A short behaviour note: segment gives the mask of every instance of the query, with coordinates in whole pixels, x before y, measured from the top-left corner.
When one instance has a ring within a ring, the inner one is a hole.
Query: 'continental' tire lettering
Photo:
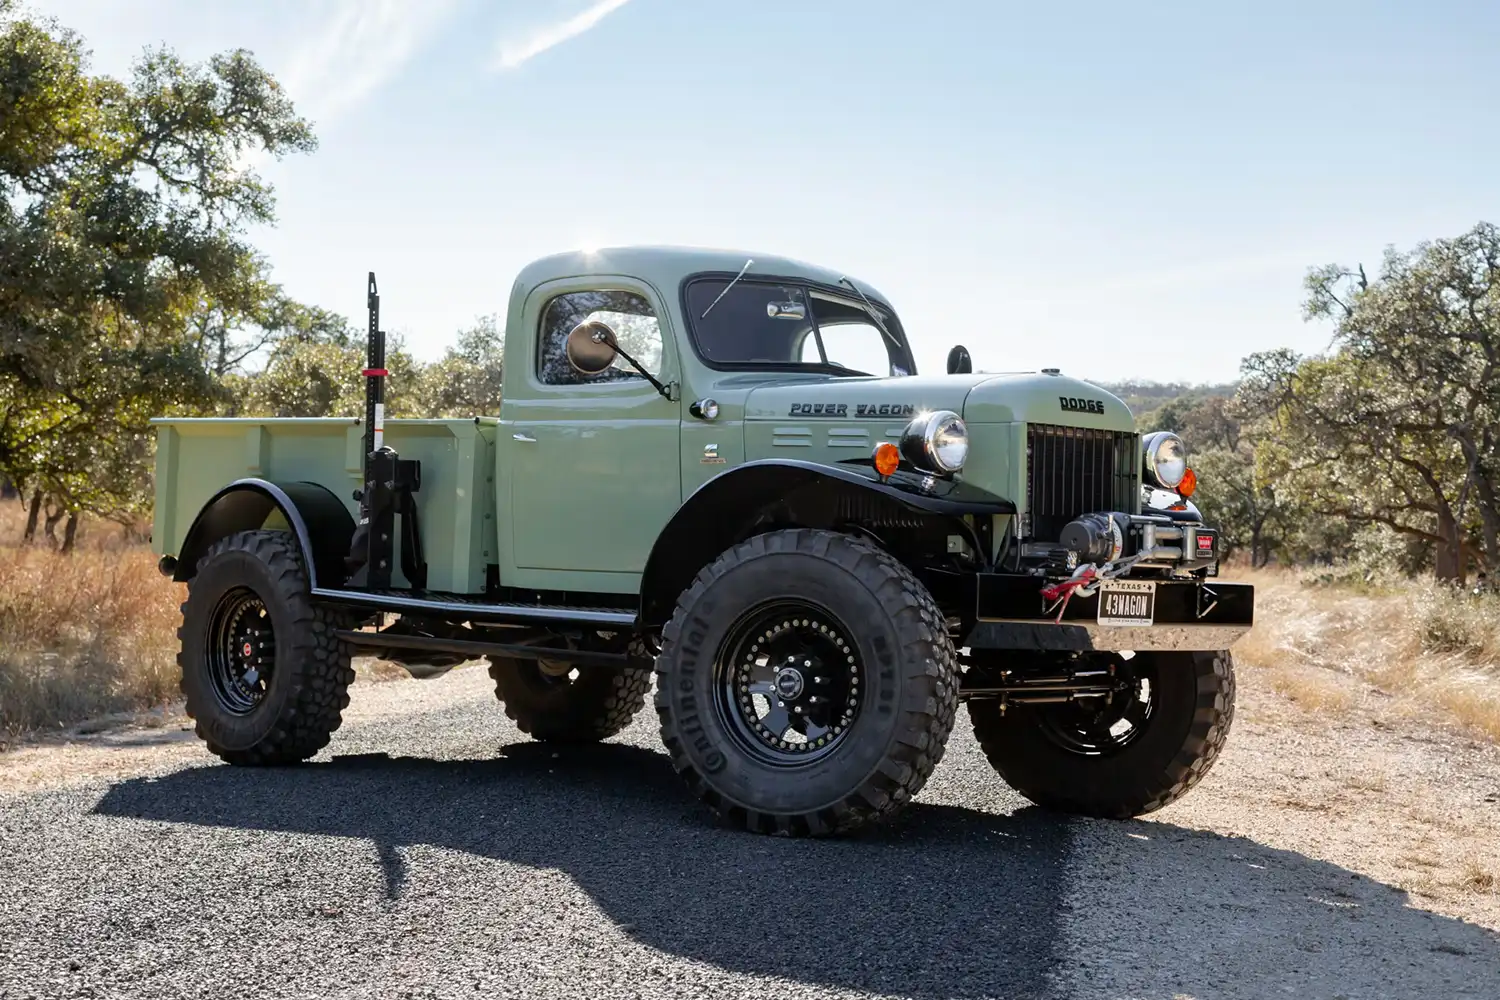
[[[893,703],[896,699],[898,685],[896,679],[897,674],[891,648],[884,636],[876,635],[872,641],[881,680],[879,701],[875,707],[879,715],[890,715],[894,711]]]
[[[713,605],[706,600],[700,607],[704,614],[695,614],[686,622],[681,639],[680,663],[683,670],[677,678],[674,709],[680,718],[679,727],[684,742],[698,752],[702,769],[709,774],[723,769],[728,759],[714,748],[713,741],[706,732],[699,713],[695,691],[698,682],[697,665],[711,625],[706,616],[713,611]]]

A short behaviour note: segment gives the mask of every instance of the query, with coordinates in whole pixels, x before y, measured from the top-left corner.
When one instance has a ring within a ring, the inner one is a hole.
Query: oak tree
[[[313,134],[274,79],[245,51],[232,51],[192,65],[164,49],[145,52],[127,81],[90,73],[81,38],[52,21],[18,15],[9,3],[0,7],[0,476],[43,488],[74,511],[114,512],[143,506],[147,497],[150,416],[200,411],[217,397],[214,376],[232,366],[236,347],[210,324],[194,336],[192,316],[216,309],[222,316],[250,316],[266,306],[262,276],[244,232],[273,218],[272,192],[244,162],[256,150],[278,156],[314,148]]]

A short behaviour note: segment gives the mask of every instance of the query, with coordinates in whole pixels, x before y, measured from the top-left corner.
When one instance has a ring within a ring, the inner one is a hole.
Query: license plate
[[[1099,590],[1097,621],[1099,625],[1134,627],[1152,626],[1154,622],[1155,583],[1151,581],[1130,581],[1121,580],[1104,583]]]

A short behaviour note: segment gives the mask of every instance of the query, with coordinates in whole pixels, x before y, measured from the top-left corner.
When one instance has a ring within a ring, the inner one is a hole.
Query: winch
[[[1133,557],[1134,566],[1167,568],[1180,575],[1213,566],[1218,555],[1217,531],[1200,524],[1183,524],[1163,515],[1135,515],[1116,512],[1094,512],[1082,515],[1065,525],[1060,532],[1059,543],[1076,561],[1076,565],[1116,563],[1124,557]]]

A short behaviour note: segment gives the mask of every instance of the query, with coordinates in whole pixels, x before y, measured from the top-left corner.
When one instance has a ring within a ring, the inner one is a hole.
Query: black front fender
[[[204,552],[217,541],[237,532],[264,528],[274,513],[279,512],[298,542],[313,586],[340,587],[345,578],[344,559],[348,553],[356,523],[342,501],[326,487],[310,482],[278,483],[251,477],[227,485],[203,506],[186,535],[172,579],[182,582],[191,579]]]
[[[679,594],[690,584],[695,574],[733,544],[741,540],[758,513],[794,495],[826,490],[862,490],[911,511],[936,517],[984,516],[1016,513],[1015,503],[961,482],[931,478],[904,472],[882,481],[873,470],[786,459],[770,459],[743,463],[709,480],[689,496],[659,535],[646,565],[641,584],[641,621],[653,625],[667,621]],[[808,527],[824,527],[819,524],[803,524]]]

